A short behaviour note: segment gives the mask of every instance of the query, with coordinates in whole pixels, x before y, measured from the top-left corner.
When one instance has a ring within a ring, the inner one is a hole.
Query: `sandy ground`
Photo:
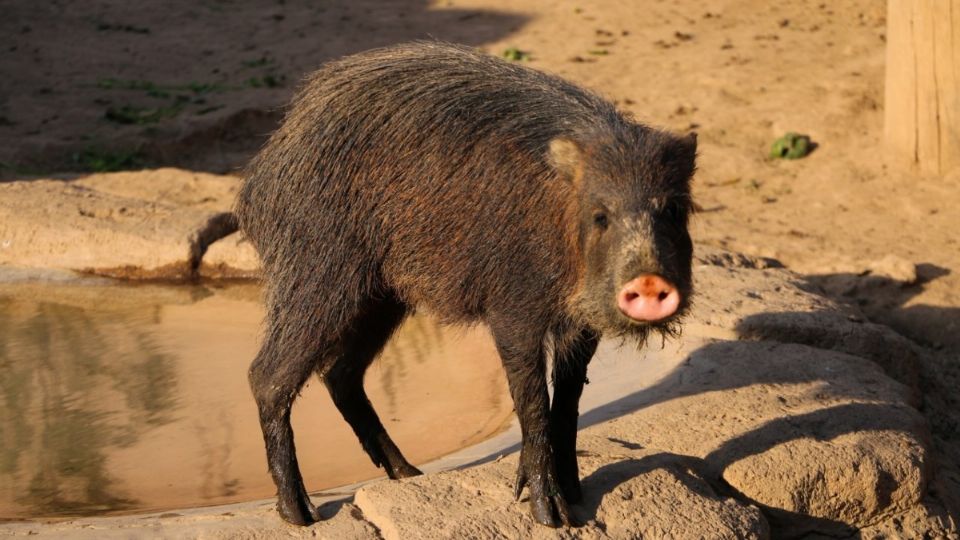
[[[477,0],[328,2],[320,4],[291,0],[274,2],[207,0],[144,5],[102,0],[82,3],[1,1],[0,37],[0,177],[10,179],[72,174],[117,166],[177,165],[212,172],[236,171],[280,117],[280,109],[304,74],[330,58],[380,45],[426,37],[463,42],[497,54],[512,46],[529,53],[528,65],[559,74],[602,93],[644,122],[700,134],[700,157],[694,192],[702,210],[693,224],[697,242],[777,259],[803,276],[803,284],[859,306],[873,320],[887,324],[925,347],[924,393],[936,440],[946,456],[957,459],[956,383],[960,381],[960,248],[955,227],[960,221],[960,170],[941,178],[924,178],[887,158],[882,145],[885,4],[883,0],[765,2],[760,0],[595,2]],[[789,130],[809,134],[818,146],[809,157],[794,162],[766,159],[771,141]]]
[[[0,2],[6,15],[0,25],[0,128],[0,175],[13,178],[125,166],[175,164],[215,172],[236,171],[278,119],[282,108],[303,75],[330,58],[376,46],[418,38],[436,38],[467,43],[497,54],[512,46],[529,53],[528,65],[563,75],[605,95],[645,122],[700,134],[701,150],[695,193],[703,210],[694,226],[699,241],[776,259],[862,304],[870,314],[932,347],[960,345],[960,277],[957,273],[960,251],[953,227],[960,221],[960,171],[941,179],[919,177],[885,158],[880,138],[882,128],[885,2],[864,0],[828,4],[815,0],[773,4],[756,0],[730,0],[704,5],[693,0],[571,3],[541,0],[522,3],[492,0],[327,2],[320,5],[294,1],[268,3],[219,0],[140,5],[104,0],[96,2]],[[891,253],[918,266],[914,284],[875,282],[859,286],[848,282]],[[770,141],[788,131],[808,133],[819,146],[807,159],[792,162],[768,161]]]

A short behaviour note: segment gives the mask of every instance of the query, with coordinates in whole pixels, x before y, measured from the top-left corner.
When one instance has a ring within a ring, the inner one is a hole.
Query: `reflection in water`
[[[237,494],[240,483],[240,479],[231,474],[230,465],[231,452],[232,448],[230,442],[233,438],[233,422],[231,417],[221,410],[217,416],[218,421],[215,429],[206,429],[198,422],[194,424],[194,431],[201,448],[201,453],[204,457],[201,474],[203,480],[199,495],[204,499],[213,499],[221,497],[230,497]]]
[[[258,288],[250,284],[225,287],[108,286],[77,283],[64,285],[0,284],[0,518],[98,514],[226,503],[273,496],[274,488],[268,474],[256,411],[246,381],[246,369],[257,350],[262,314]],[[388,430],[411,461],[420,463],[480,441],[503,428],[513,412],[493,345],[485,330],[446,330],[419,315],[406,322],[371,369],[366,387]],[[293,420],[301,466],[309,489],[315,490],[380,476],[331,402],[321,384],[310,384],[294,407]]]
[[[407,373],[407,367],[410,362],[422,363],[427,356],[427,351],[439,349],[443,344],[443,337],[439,326],[424,318],[411,318],[403,325],[403,341],[392,340],[387,343],[379,360],[390,359],[389,363],[383,361],[380,380],[388,400],[388,406],[391,411],[396,408],[397,399],[395,381],[404,378]]]
[[[130,325],[121,324],[116,312],[89,312],[74,306],[4,297],[0,302],[0,389],[3,399],[0,420],[0,469],[16,502],[38,513],[92,514],[108,509],[125,509],[137,502],[118,487],[106,469],[105,451],[109,448],[133,445],[145,431],[168,422],[175,403],[176,380],[171,357],[158,351],[151,338]]]

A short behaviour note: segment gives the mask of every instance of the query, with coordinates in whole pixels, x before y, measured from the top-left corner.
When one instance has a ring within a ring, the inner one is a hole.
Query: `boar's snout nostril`
[[[679,307],[680,301],[680,294],[676,287],[661,276],[654,274],[643,274],[626,283],[618,294],[617,303],[622,314],[636,321],[651,322],[663,320],[675,314]]]

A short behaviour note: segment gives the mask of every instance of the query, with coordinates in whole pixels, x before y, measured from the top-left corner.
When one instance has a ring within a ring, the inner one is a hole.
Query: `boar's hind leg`
[[[351,330],[343,340],[341,353],[328,368],[320,366],[318,370],[336,406],[350,426],[375,465],[384,468],[390,478],[395,479],[423,474],[408,462],[386,432],[364,390],[363,379],[365,371],[406,315],[406,307],[392,298],[376,302],[363,311],[367,314],[358,317],[351,325]]]
[[[269,469],[277,488],[279,514],[288,522],[299,525],[306,525],[319,520],[319,514],[307,495],[297,461],[290,418],[291,406],[300,389],[313,370],[318,357],[316,350],[310,350],[302,343],[307,340],[285,335],[294,333],[294,325],[285,326],[271,320],[272,326],[259,353],[250,368],[249,379],[257,405],[266,448]]]
[[[576,452],[578,410],[579,402],[586,379],[587,367],[597,347],[600,338],[595,332],[585,329],[578,333],[572,342],[559,344],[554,357],[553,379],[554,393],[550,414],[551,442],[555,458],[559,483],[565,499],[571,503],[578,503],[582,498]]]
[[[521,426],[522,442],[515,491],[515,496],[518,500],[524,486],[528,487],[532,515],[538,523],[553,527],[558,525],[554,511],[564,525],[573,525],[573,521],[557,480],[554,458],[550,443],[549,413],[549,399],[546,379],[543,340],[545,332],[530,328],[530,318],[526,321],[489,321],[507,377],[516,412]]]

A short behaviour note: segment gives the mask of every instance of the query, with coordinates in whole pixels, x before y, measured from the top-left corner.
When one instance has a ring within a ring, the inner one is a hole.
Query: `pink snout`
[[[622,288],[617,297],[618,307],[625,315],[637,321],[654,322],[667,318],[676,312],[680,303],[680,294],[672,284],[656,274],[642,274],[629,282]]]

